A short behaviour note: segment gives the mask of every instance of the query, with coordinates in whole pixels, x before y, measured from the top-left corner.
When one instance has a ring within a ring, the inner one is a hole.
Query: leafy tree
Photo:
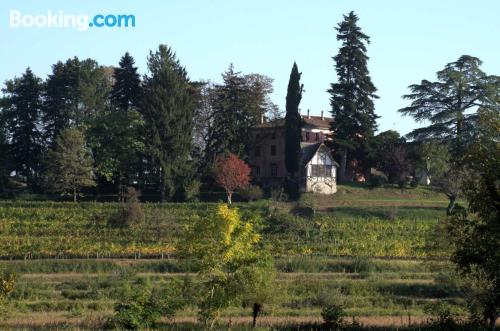
[[[333,119],[331,126],[333,133],[333,147],[341,154],[341,162],[339,172],[340,181],[345,181],[346,166],[348,159],[348,151],[352,151],[356,154],[363,155],[358,151],[364,148],[368,141],[373,135],[376,128],[376,121],[378,117],[374,112],[374,99],[378,98],[375,93],[376,89],[371,80],[367,66],[366,44],[369,43],[369,37],[363,33],[357,23],[358,17],[351,11],[337,27],[337,40],[343,42],[339,52],[334,58],[338,79],[338,83],[332,83],[329,90],[330,96],[331,112]]]
[[[251,169],[244,161],[238,158],[235,154],[230,153],[226,156],[221,155],[217,157],[214,166],[214,174],[217,184],[224,188],[226,190],[228,203],[232,204],[232,196],[235,191],[246,187],[249,183]]]
[[[185,232],[179,245],[179,251],[182,256],[196,259],[200,264],[200,270],[197,276],[200,286],[198,303],[200,321],[207,327],[212,328],[224,309],[233,304],[241,303],[254,284],[259,284],[259,270],[269,265],[269,255],[257,246],[261,237],[255,231],[251,222],[246,222],[241,219],[237,209],[231,209],[225,204],[220,204],[215,213],[205,217],[194,218]]]
[[[114,83],[109,97],[111,105],[104,110],[97,113],[87,134],[95,159],[97,172],[107,180],[117,184],[121,201],[125,193],[125,187],[132,185],[135,175],[140,172],[142,156],[145,150],[144,131],[144,119],[139,110],[141,94],[140,79],[132,57],[128,52],[121,58],[118,68],[114,69],[113,74]]]
[[[40,114],[42,106],[42,91],[43,85],[41,79],[35,76],[29,67],[21,77],[6,82],[6,87],[2,90],[6,95],[2,101],[2,109],[6,123],[7,130],[10,140],[10,149],[13,162],[13,167],[17,174],[25,176],[28,187],[35,187],[40,171],[40,166],[43,149],[42,142],[42,133],[40,129]]]
[[[151,52],[148,61],[148,68],[150,72],[150,76],[146,78],[144,104],[144,113],[148,135],[148,141],[147,150],[160,176],[160,184],[161,200],[170,199],[192,178],[192,162],[190,162],[190,153],[192,145],[193,118],[196,105],[196,89],[189,79],[186,70],[180,64],[172,50],[167,45],[161,45],[155,53]]]
[[[296,63],[294,62],[290,76],[286,100],[285,132],[285,165],[287,170],[291,175],[294,178],[299,169],[301,147],[300,147],[302,123],[302,119],[299,112],[299,106],[302,96],[303,88],[303,84],[300,84],[301,73],[299,73]]]
[[[466,55],[462,55],[457,61],[447,64],[443,70],[437,72],[438,80],[433,82],[424,79],[420,84],[409,85],[411,93],[404,96],[405,99],[413,100],[410,106],[398,110],[404,115],[411,116],[418,122],[428,121],[430,125],[413,130],[408,136],[417,140],[436,139],[443,143],[450,144],[452,155],[456,161],[463,157],[472,139],[478,116],[476,111],[479,106],[489,108],[497,107],[494,98],[498,95],[500,80],[496,77],[486,75],[480,68],[481,62],[478,58]]]
[[[245,291],[243,302],[244,306],[251,307],[252,311],[252,325],[254,329],[256,326],[258,317],[264,311],[265,307],[277,303],[280,299],[281,295],[280,291],[283,290],[276,284],[276,272],[272,258],[268,255],[263,254],[258,268],[254,268],[252,276],[245,281],[247,281],[243,287]]]
[[[272,79],[262,75],[255,74],[243,75],[239,72],[235,72],[232,63],[227,70],[222,74],[223,80],[222,84],[214,86],[211,95],[211,103],[212,115],[210,119],[210,124],[206,137],[206,164],[213,163],[217,155],[229,152],[235,154],[243,160],[247,160],[251,142],[251,137],[250,132],[252,127],[259,122],[262,116],[267,113],[272,114],[276,114],[278,108],[269,100],[269,94],[273,92],[272,83]]]
[[[451,259],[462,276],[466,287],[470,296],[469,301],[474,313],[479,314],[481,319],[488,322],[491,329],[495,330],[496,321],[500,313],[500,254],[500,185],[499,181],[500,175],[500,116],[498,112],[482,108],[478,114],[478,132],[471,148],[464,159],[465,163],[470,170],[469,176],[464,179],[462,189],[468,203],[468,209],[458,208],[448,220],[447,227],[452,250]]]
[[[63,192],[72,194],[74,203],[76,202],[78,193],[81,188],[95,186],[92,157],[85,145],[85,141],[82,132],[77,129],[64,129],[56,140],[54,148],[48,152],[48,160],[47,183],[49,189],[59,192]]]
[[[97,62],[91,59],[80,60],[76,57],[67,60],[64,63],[60,61],[52,66],[52,72],[48,77],[46,83],[46,87],[44,96],[43,119],[45,139],[48,144],[52,145],[59,134],[62,130],[71,127],[87,127],[98,112],[105,109],[111,84],[111,80],[105,69],[97,64]]]
[[[417,162],[419,167],[423,170],[429,179],[436,178],[441,178],[448,170],[451,162],[449,152],[448,146],[436,141],[429,140],[421,143],[418,149],[418,158]]]
[[[181,308],[185,304],[181,298],[180,287],[176,280],[170,281],[168,285],[158,289],[154,289],[148,280],[138,279],[134,286],[124,285],[124,298],[114,306],[115,314],[107,323],[109,327],[131,330],[135,330],[154,327],[156,322],[163,316],[173,317],[176,311]]]
[[[407,154],[407,146],[404,138],[401,138],[398,132],[392,130],[388,130],[380,133],[371,139],[371,149],[375,151],[371,162],[380,170],[387,174],[390,182],[401,183],[409,172],[409,162]]]

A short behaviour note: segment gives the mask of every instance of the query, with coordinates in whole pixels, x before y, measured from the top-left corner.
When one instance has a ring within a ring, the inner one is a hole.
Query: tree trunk
[[[230,206],[232,203],[232,194],[233,194],[232,192],[228,192],[227,195],[227,201]]]
[[[341,160],[341,162],[339,172],[339,181],[340,183],[344,183],[346,180],[346,173],[347,155],[347,149],[344,149],[342,153]]]
[[[451,215],[454,209],[456,204],[456,200],[457,198],[456,194],[447,194],[447,195],[449,199],[449,203],[446,211],[447,215]]]
[[[73,202],[77,202],[77,198],[76,189],[73,189]]]
[[[257,318],[259,314],[262,309],[262,305],[257,303],[254,303],[253,306],[253,316],[252,327],[255,328],[256,326],[256,324]]]
[[[492,331],[495,331],[496,329],[496,324],[497,316],[491,316],[490,319],[490,327]]]

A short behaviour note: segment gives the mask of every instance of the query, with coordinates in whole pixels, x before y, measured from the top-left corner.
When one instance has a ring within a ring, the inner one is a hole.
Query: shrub
[[[173,317],[175,311],[181,308],[183,304],[179,299],[178,286],[173,283],[161,290],[157,289],[153,290],[151,284],[148,280],[138,279],[136,284],[131,288],[125,285],[123,301],[119,302],[115,305],[115,315],[108,320],[106,327],[111,328],[134,330],[154,327],[157,320],[164,316]]]
[[[247,201],[252,201],[262,199],[263,195],[263,191],[262,190],[259,186],[255,185],[249,185],[244,188],[239,190],[239,194],[242,198],[243,199]]]
[[[144,223],[145,217],[144,210],[139,200],[139,193],[132,187],[128,187],[124,195],[124,202],[120,210],[109,218],[108,224],[113,227],[124,227],[135,226]]]
[[[380,187],[385,184],[387,180],[382,176],[377,175],[373,175],[369,178],[368,182],[368,186],[370,189],[374,189],[375,188]]]
[[[198,180],[192,180],[185,185],[184,186],[182,190],[182,195],[181,199],[184,201],[193,202],[198,201],[200,193],[201,182]]]
[[[430,324],[438,329],[443,330],[450,330],[455,328],[457,324],[455,322],[455,315],[452,310],[449,304],[441,302],[436,302],[425,307],[425,312],[430,315],[434,317],[429,320]]]
[[[325,325],[329,328],[334,329],[338,329],[342,327],[343,323],[343,318],[345,315],[343,308],[339,305],[335,304],[332,304],[327,306],[323,307],[321,314],[322,317]]]

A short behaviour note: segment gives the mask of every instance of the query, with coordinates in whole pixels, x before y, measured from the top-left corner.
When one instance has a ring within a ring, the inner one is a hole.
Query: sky
[[[483,62],[482,69],[489,74],[500,75],[500,0],[421,0],[415,1],[391,0],[251,0],[88,0],[82,1],[0,0],[0,82],[20,76],[28,66],[40,77],[45,78],[50,73],[52,63],[75,56],[95,59],[102,65],[117,65],[121,56],[127,51],[134,57],[141,73],[146,73],[146,60],[150,50],[156,50],[159,44],[167,44],[173,49],[192,80],[221,81],[221,74],[232,62],[238,72],[264,74],[274,79],[273,101],[284,111],[287,85],[293,61],[297,62],[305,90],[300,107],[304,114],[309,108],[312,114],[319,115],[322,110],[328,112],[330,108],[327,90],[336,77],[332,58],[338,51],[335,27],[352,9],[359,17],[359,25],[370,38],[368,67],[380,98],[375,101],[375,111],[379,116],[379,131],[393,129],[405,134],[423,124],[398,114],[397,110],[410,103],[401,97],[408,92],[408,85],[418,83],[423,79],[435,80],[437,71],[464,54],[479,57]],[[62,11],[66,14],[87,14],[92,17],[97,14],[135,14],[136,24],[134,28],[89,28],[86,32],[71,28],[9,27],[9,15],[13,9],[25,14],[36,15]]]

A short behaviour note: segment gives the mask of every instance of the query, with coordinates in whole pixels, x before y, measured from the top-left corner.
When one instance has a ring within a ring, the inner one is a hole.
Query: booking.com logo
[[[56,14],[49,10],[46,14],[30,15],[32,14],[23,14],[18,10],[11,10],[9,14],[9,26],[14,28],[21,27],[55,28],[75,28],[79,31],[86,31],[90,28],[122,28],[135,27],[136,22],[135,15],[127,14],[120,14],[116,15],[112,14],[98,14],[91,17],[85,14],[66,14],[60,9]]]

